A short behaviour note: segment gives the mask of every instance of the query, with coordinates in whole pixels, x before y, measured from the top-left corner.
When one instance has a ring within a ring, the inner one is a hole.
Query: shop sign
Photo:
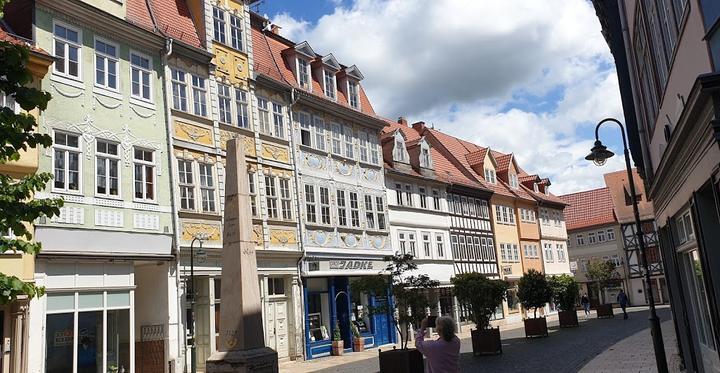
[[[357,272],[365,272],[370,271],[379,273],[385,271],[387,267],[387,262],[382,261],[364,260],[325,260],[321,261],[307,261],[307,268],[308,272],[324,271]]]
[[[511,275],[512,273],[512,266],[508,265],[503,265],[502,268],[503,274],[506,275]]]
[[[370,270],[374,269],[373,261],[365,260],[336,260],[332,261],[329,261],[329,270]]]
[[[54,340],[53,347],[59,347],[72,345],[73,341],[73,333],[72,329],[67,329],[61,330],[55,332],[54,336]]]

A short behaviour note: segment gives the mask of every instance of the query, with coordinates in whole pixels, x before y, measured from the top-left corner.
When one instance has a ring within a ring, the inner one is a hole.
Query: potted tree
[[[397,254],[384,258],[388,262],[387,273],[374,276],[365,276],[352,283],[351,287],[353,292],[363,292],[377,294],[389,293],[395,301],[395,313],[388,309],[389,304],[369,308],[370,314],[389,313],[392,317],[400,338],[400,348],[386,351],[379,350],[379,358],[380,372],[397,373],[424,372],[423,355],[418,351],[407,347],[409,339],[410,327],[418,328],[421,320],[426,316],[426,310],[430,304],[425,294],[428,290],[438,286],[440,282],[430,279],[428,275],[412,273],[418,269],[411,254]]]
[[[353,351],[357,352],[364,351],[364,339],[361,335],[357,327],[354,323],[351,323],[351,328],[353,336]]]
[[[591,281],[595,283],[597,288],[600,303],[596,309],[598,318],[610,318],[614,317],[612,302],[605,304],[603,293],[615,276],[615,264],[610,261],[595,260],[588,263],[586,277]]]
[[[576,309],[576,306],[579,289],[579,285],[572,276],[565,274],[557,276],[553,276],[548,280],[551,291],[553,302],[558,306],[560,310],[558,313],[560,327],[575,327],[579,326]]]
[[[471,337],[474,355],[502,354],[500,329],[490,327],[490,320],[497,308],[505,298],[507,289],[509,285],[506,281],[489,279],[484,275],[476,272],[457,275],[451,279],[454,289],[454,293],[458,300],[469,312],[469,317],[476,325],[476,329],[471,331]]]
[[[332,350],[332,355],[339,356],[343,355],[344,347],[344,342],[341,337],[339,322],[336,319],[336,321],[333,333]]]
[[[533,318],[525,318],[524,323],[526,338],[531,337],[544,337],[548,336],[547,321],[545,317],[537,317],[537,309],[545,306],[551,299],[551,295],[547,280],[544,274],[530,268],[520,279],[518,285],[518,297],[525,310],[533,309]]]

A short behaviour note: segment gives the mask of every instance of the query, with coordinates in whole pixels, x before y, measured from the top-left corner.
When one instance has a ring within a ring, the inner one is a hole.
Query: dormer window
[[[509,183],[512,188],[517,189],[519,185],[518,182],[518,178],[516,174],[510,174],[509,179]]]
[[[430,152],[428,148],[424,147],[422,149],[421,147],[420,160],[420,166],[425,168],[429,168],[431,160],[430,159]]]
[[[327,97],[333,100],[337,99],[336,98],[336,86],[335,73],[331,71],[327,70],[323,70],[324,80],[324,92]]]
[[[297,58],[297,75],[298,83],[303,89],[311,90],[310,77],[310,63],[306,60],[301,58]]]
[[[549,189],[549,185],[547,185],[544,187],[544,191],[545,195],[549,195],[550,194]]]
[[[496,177],[495,170],[491,169],[486,169],[484,173],[485,173],[485,180],[493,184],[496,184]]]
[[[539,193],[539,188],[537,183],[533,183],[533,188],[535,193]]]
[[[394,153],[393,157],[395,161],[402,162],[407,162],[407,160],[405,156],[406,152],[405,148],[405,144],[403,140],[399,138],[396,138],[395,142]]]
[[[348,84],[348,101],[350,106],[355,109],[360,109],[359,92],[359,85],[357,82],[349,81]]]

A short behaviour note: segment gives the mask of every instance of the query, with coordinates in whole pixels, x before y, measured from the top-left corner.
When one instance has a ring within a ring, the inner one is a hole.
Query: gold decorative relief
[[[220,148],[223,150],[227,150],[227,141],[242,135],[230,131],[220,130]],[[245,156],[256,157],[256,152],[254,138],[248,136],[244,136],[243,138],[245,149]]]
[[[200,144],[212,146],[213,142],[212,133],[211,129],[178,121],[176,119],[174,129],[174,134],[176,138]]]
[[[270,229],[270,244],[292,245],[297,243],[296,232],[293,230]]]
[[[291,170],[287,170],[274,168],[270,167],[264,167],[263,169],[263,173],[264,175],[268,175],[275,176],[283,178],[292,178],[293,175]]]
[[[253,225],[252,239],[256,244],[257,245],[262,245],[263,243],[263,235],[262,226],[260,225]]]
[[[204,236],[208,237],[208,241],[216,241],[221,240],[220,225],[216,225],[200,223],[182,223],[182,239],[185,241],[192,241],[196,237],[205,235]]]
[[[199,152],[186,149],[174,149],[174,155],[179,159],[190,160],[194,160],[202,163],[213,164],[217,161],[214,155]]]
[[[216,56],[214,60],[216,67],[216,76],[232,85],[235,85],[245,87],[248,76],[248,63],[247,56],[241,53],[236,52],[224,46],[214,42],[214,51]]]
[[[262,146],[262,157],[272,159],[280,162],[289,163],[289,154],[287,148],[263,143]]]

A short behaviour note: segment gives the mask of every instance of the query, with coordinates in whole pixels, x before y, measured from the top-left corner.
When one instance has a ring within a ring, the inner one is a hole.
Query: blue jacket
[[[629,303],[629,301],[626,294],[623,292],[624,293],[619,293],[617,297],[617,300],[621,307],[624,307],[628,305]]]

